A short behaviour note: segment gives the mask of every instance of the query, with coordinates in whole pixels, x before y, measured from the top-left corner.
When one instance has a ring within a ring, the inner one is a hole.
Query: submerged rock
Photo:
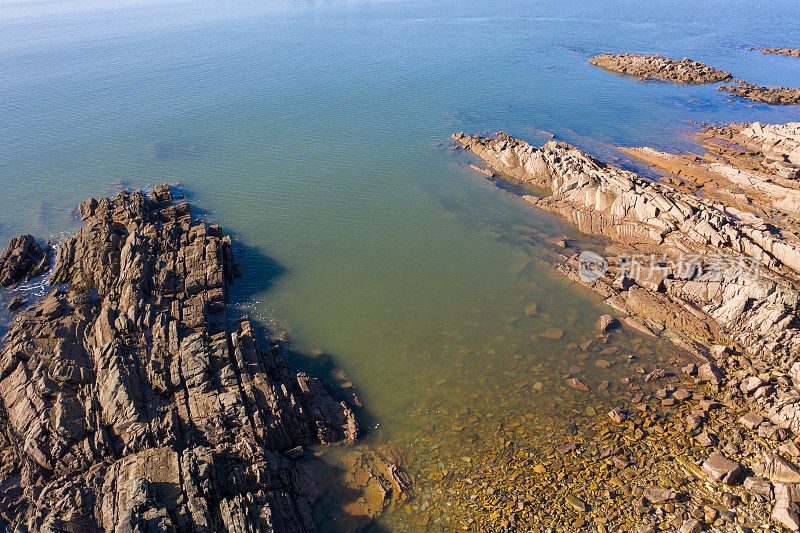
[[[742,471],[742,468],[740,464],[729,459],[719,452],[713,452],[702,465],[702,470],[709,476],[714,479],[723,483],[729,484],[734,483]]]

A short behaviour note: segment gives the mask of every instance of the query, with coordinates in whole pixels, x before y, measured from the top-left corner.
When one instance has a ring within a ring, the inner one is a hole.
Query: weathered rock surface
[[[765,54],[772,54],[783,55],[793,57],[800,58],[800,49],[786,48],[761,48],[760,51]]]
[[[44,273],[50,268],[50,255],[36,241],[33,236],[25,234],[12,239],[8,246],[0,256],[0,286],[7,287],[22,280],[26,280]]]
[[[0,358],[0,400],[13,454],[0,471],[0,483],[18,483],[0,510],[18,531],[234,531],[289,532],[314,531],[310,508],[313,487],[283,454],[298,447],[354,441],[359,430],[351,408],[328,395],[319,381],[302,373],[295,375],[286,367],[279,344],[261,342],[247,317],[230,322],[226,314],[226,290],[237,269],[232,258],[231,243],[218,226],[193,221],[189,203],[175,203],[168,185],[147,193],[123,191],[113,199],[83,201],[79,210],[86,225],[59,248],[50,283],[61,285],[11,323]]]
[[[680,83],[701,84],[722,82],[732,80],[731,72],[723,72],[702,63],[685,58],[680,61],[675,60],[658,55],[629,54],[602,54],[591,57],[588,61],[592,64],[617,73],[629,75],[645,80],[656,79]]]

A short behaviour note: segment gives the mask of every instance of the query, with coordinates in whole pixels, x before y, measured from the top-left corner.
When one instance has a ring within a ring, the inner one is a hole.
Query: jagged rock
[[[589,390],[589,389],[580,379],[576,378],[570,378],[566,380],[567,385],[577,390],[583,391],[585,392]]]
[[[768,479],[757,476],[749,476],[743,481],[743,486],[748,490],[756,494],[769,498],[771,497],[772,486]]]
[[[732,80],[731,72],[722,72],[702,63],[685,58],[679,61],[657,55],[621,54],[600,54],[589,59],[590,63],[611,71],[636,77],[640,79],[647,80],[651,78],[681,83],[699,84],[714,83]]]
[[[50,282],[68,289],[56,288],[11,324],[0,357],[0,400],[29,472],[21,481],[20,510],[13,523],[24,531],[236,531],[313,532],[308,482],[282,454],[317,443],[331,444],[353,442],[360,432],[351,408],[331,398],[317,379],[302,373],[296,375],[285,366],[281,344],[259,338],[247,316],[230,322],[226,304],[227,287],[239,269],[234,263],[230,239],[216,226],[193,221],[189,203],[174,204],[170,188],[163,184],[150,193],[122,191],[114,198],[83,202],[79,210],[86,225],[59,247]]]
[[[761,425],[765,420],[765,418],[755,413],[748,413],[739,418],[739,423],[748,429],[754,429]]]
[[[712,363],[708,363],[701,365],[698,369],[698,380],[702,382],[707,382],[719,385],[722,381],[723,375],[720,369]]]
[[[647,383],[663,378],[666,374],[666,371],[663,369],[657,368],[645,376],[644,381]]]
[[[766,87],[742,81],[739,81],[738,86],[730,85],[724,86],[720,86],[718,90],[727,92],[733,96],[744,98],[752,101],[774,105],[796,105],[800,104],[800,88],[776,87],[770,86]]]
[[[797,494],[797,490],[795,486],[787,483],[775,483],[774,487],[775,499],[775,503],[772,513],[772,519],[786,527],[788,530],[796,531],[800,530],[800,516],[798,515]]]
[[[619,408],[615,408],[607,414],[614,422],[621,423],[627,419],[627,415]]]
[[[25,234],[12,239],[8,246],[0,256],[0,286],[7,287],[19,281],[28,279],[42,274],[47,271],[50,265],[49,254],[39,246],[33,236]]]
[[[612,316],[606,314],[601,316],[596,323],[596,327],[603,333],[607,332],[615,326],[617,322]]]
[[[734,483],[742,471],[742,468],[740,464],[727,458],[719,452],[713,452],[702,465],[702,470],[712,478],[723,483],[728,484]]]
[[[754,468],[757,474],[762,475],[774,483],[780,483],[789,484],[800,483],[800,471],[795,465],[778,454],[765,452],[761,463]]]
[[[12,313],[17,311],[27,303],[26,299],[20,296],[15,296],[12,300],[7,307],[7,310]]]

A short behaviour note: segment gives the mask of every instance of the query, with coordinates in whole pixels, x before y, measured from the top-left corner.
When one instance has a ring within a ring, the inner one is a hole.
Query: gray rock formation
[[[287,370],[279,344],[261,343],[247,318],[230,321],[226,313],[226,290],[236,271],[229,240],[217,226],[193,221],[189,203],[174,203],[169,187],[163,184],[149,194],[124,191],[112,199],[83,201],[79,211],[86,225],[59,248],[50,283],[60,286],[12,322],[0,357],[0,430],[4,454],[0,482],[10,485],[0,500],[0,512],[20,531],[175,531],[298,532],[314,530],[310,509],[312,486],[283,454],[299,446],[353,442],[359,431],[351,408],[331,398],[317,379]]]

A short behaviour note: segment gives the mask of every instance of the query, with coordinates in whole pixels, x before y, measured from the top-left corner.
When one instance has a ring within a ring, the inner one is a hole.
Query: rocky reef
[[[707,451],[696,463],[677,456],[675,468],[716,491],[708,495],[723,509],[734,510],[741,518],[763,516],[763,503],[770,500],[772,520],[792,530],[800,529],[797,490],[800,470],[787,458],[800,456],[796,442],[800,427],[800,336],[797,283],[800,278],[800,243],[791,217],[781,228],[773,220],[792,216],[800,191],[792,179],[796,171],[797,125],[736,124],[703,131],[708,146],[717,146],[717,155],[673,157],[647,149],[635,149],[646,162],[667,161],[659,167],[672,173],[659,182],[607,164],[565,143],[552,141],[539,148],[499,132],[492,136],[455,134],[456,146],[470,151],[486,162],[489,171],[508,179],[549,189],[550,196],[522,195],[529,203],[564,216],[585,233],[608,237],[609,269],[595,279],[581,278],[579,253],[565,242],[562,257],[551,265],[572,280],[585,284],[621,314],[623,323],[636,330],[663,337],[695,354],[704,363],[687,365],[678,372],[707,387],[706,407],[687,413],[685,422],[674,422],[675,438],[682,442],[684,431],[690,432],[692,445]],[[658,392],[660,417],[682,416],[681,404],[698,393],[687,392],[685,385],[670,385]],[[708,257],[732,259],[749,257],[759,267],[746,276],[739,270],[713,271]],[[641,496],[659,506],[669,502],[669,509],[680,507],[677,489],[663,495],[663,486]],[[656,268],[635,270],[614,261],[612,254],[648,257]],[[676,257],[687,254],[700,259],[694,271],[681,274],[670,268]],[[703,516],[677,514],[674,524],[699,532]],[[626,409],[608,415],[618,423],[625,423]],[[655,369],[644,380],[661,380],[666,371]],[[733,441],[723,434],[732,430],[740,433]],[[714,525],[722,526],[724,520],[715,517]]]
[[[627,54],[600,54],[590,58],[589,63],[613,72],[632,76],[644,80],[655,79],[679,83],[694,84],[703,84],[729,81],[733,78],[730,72],[723,72],[702,63],[686,58],[679,61],[658,55]]]
[[[761,86],[743,81],[739,80],[735,80],[739,85],[732,85],[720,86],[718,90],[728,92],[730,95],[750,100],[755,102],[764,103],[772,105],[796,105],[800,104],[800,88],[779,87],[769,86]]]
[[[727,92],[732,96],[770,105],[800,105],[800,88],[761,86],[734,78],[730,72],[720,71],[703,63],[685,58],[679,61],[658,55],[627,54],[599,54],[588,59],[591,64],[619,74],[629,75],[644,80],[654,79],[687,84],[705,84],[731,81],[737,85],[722,85],[717,90]]]
[[[766,47],[759,50],[765,54],[771,54],[784,55],[786,56],[800,58],[800,49],[786,48],[766,48]]]
[[[219,227],[193,220],[189,203],[176,203],[167,184],[149,193],[122,191],[113,199],[85,200],[78,211],[86,225],[59,246],[50,278],[52,290],[34,306],[17,316],[4,339],[0,362],[0,513],[14,531],[124,532],[177,531],[299,532],[316,530],[310,508],[314,487],[294,461],[309,445],[351,443],[357,439],[360,429],[350,405],[333,399],[318,378],[288,370],[279,344],[260,337],[247,317],[230,319],[226,306],[227,287],[240,270],[232,255],[231,241]],[[0,263],[11,280],[42,271],[42,262],[31,237],[13,241]]]

